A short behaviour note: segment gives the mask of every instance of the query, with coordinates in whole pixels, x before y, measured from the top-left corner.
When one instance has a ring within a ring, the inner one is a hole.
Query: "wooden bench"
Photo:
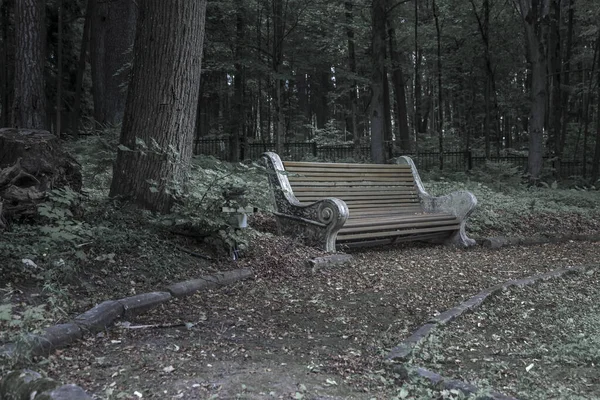
[[[468,191],[460,191],[441,197],[430,196],[425,191],[413,161],[408,157],[400,157],[397,164],[360,164],[305,162],[282,162],[277,154],[268,151],[262,157],[269,173],[269,178],[275,199],[280,234],[303,238],[306,243],[333,252],[342,245],[373,244],[410,240],[425,240],[470,247],[475,241],[467,237],[465,231],[466,219],[472,212],[477,203],[475,196]]]

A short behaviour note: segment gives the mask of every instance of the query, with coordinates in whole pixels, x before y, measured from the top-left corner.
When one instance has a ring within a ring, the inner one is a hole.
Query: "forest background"
[[[340,154],[360,159],[366,149],[368,158],[378,163],[399,154],[437,153],[434,165],[444,169],[444,152],[459,152],[480,158],[528,156],[526,169],[531,180],[560,175],[561,163],[578,166],[561,175],[581,175],[589,182],[597,181],[600,170],[599,63],[600,43],[600,4],[592,0],[449,0],[297,1],[228,0],[207,2],[202,68],[199,90],[194,134],[196,152],[212,153],[231,161],[255,157],[251,146],[286,153],[292,143],[305,143],[296,150],[314,157],[316,147],[344,145],[352,151]],[[14,0],[3,0],[0,5],[0,125],[50,129],[54,133],[77,136],[122,123],[132,65],[137,13],[136,2],[126,0],[80,0],[22,1],[36,8],[37,17],[29,20],[21,33],[15,30],[20,15]],[[15,58],[28,32],[44,36],[37,69],[43,74],[39,107],[21,111],[39,115],[30,126],[19,125],[12,117],[15,107]]]

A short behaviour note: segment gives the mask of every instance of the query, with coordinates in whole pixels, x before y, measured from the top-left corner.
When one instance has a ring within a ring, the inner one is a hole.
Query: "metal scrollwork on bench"
[[[262,158],[269,172],[269,179],[277,207],[276,215],[280,232],[285,235],[303,238],[306,244],[322,247],[327,251],[334,252],[337,233],[347,220],[349,213],[347,205],[341,200],[334,198],[326,198],[310,204],[301,204],[294,195],[282,162],[277,154],[269,152],[264,154]]]

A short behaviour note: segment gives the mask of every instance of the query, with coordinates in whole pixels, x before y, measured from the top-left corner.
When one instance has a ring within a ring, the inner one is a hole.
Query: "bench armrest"
[[[346,221],[349,215],[349,211],[345,202],[336,198],[325,198],[310,204],[301,204],[294,195],[282,162],[278,155],[271,152],[263,153],[262,159],[267,171],[277,211],[275,214],[278,218],[280,232],[295,237],[302,236],[308,244],[317,245],[330,252],[334,252],[337,234]]]
[[[410,157],[402,156],[396,162],[400,164],[406,164],[410,166],[412,171],[420,200],[424,211],[428,213],[432,213],[443,212],[452,214],[460,220],[460,229],[452,240],[453,243],[466,247],[476,244],[476,242],[466,236],[465,227],[467,218],[472,214],[477,204],[477,199],[471,192],[464,190],[457,191],[446,195],[437,197],[429,195],[426,191],[420,178],[419,174],[413,161]]]

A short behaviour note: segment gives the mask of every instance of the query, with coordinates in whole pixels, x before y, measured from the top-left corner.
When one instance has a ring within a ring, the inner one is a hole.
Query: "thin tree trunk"
[[[438,131],[438,138],[439,164],[440,170],[443,170],[444,135],[443,132],[444,123],[443,116],[443,98],[442,75],[441,43],[441,30],[439,22],[439,18],[436,0],[433,0],[432,6],[435,21],[437,44],[437,72],[438,94],[438,117],[436,130]]]
[[[47,112],[44,79],[45,51],[45,2],[41,0],[17,0],[15,8],[15,39],[16,43],[15,64],[15,86],[14,93],[12,126],[16,128],[47,129]]]
[[[277,153],[281,154],[283,150],[283,123],[282,100],[282,81],[280,77],[280,69],[283,59],[283,36],[284,32],[283,9],[282,0],[272,0],[273,14],[273,42],[272,69],[273,73],[275,105],[274,122],[276,147]]]
[[[543,141],[544,125],[546,117],[546,105],[547,93],[546,82],[547,66],[546,49],[547,27],[543,21],[547,18],[549,11],[549,0],[541,0],[532,4],[527,0],[518,0],[525,29],[529,53],[532,64],[531,101],[531,112],[529,120],[529,145],[528,170],[530,177],[530,183],[535,184],[539,181],[542,168],[543,156]]]
[[[550,139],[554,146],[554,153],[560,162],[560,156],[562,152],[561,143],[561,118],[562,114],[561,93],[562,82],[561,71],[562,66],[561,51],[560,23],[561,19],[561,7],[558,0],[551,0],[551,6],[554,10],[552,17],[550,27],[550,34],[549,49],[548,53],[550,58],[549,63],[552,87],[550,105],[551,103]]]
[[[371,158],[374,163],[384,163],[385,159],[383,145],[385,128],[384,95],[385,47],[385,0],[373,0],[372,11],[372,67],[371,90],[372,94],[370,115],[371,123]]]
[[[360,140],[358,128],[357,115],[358,108],[357,103],[357,82],[354,76],[356,73],[356,61],[355,44],[353,24],[353,3],[350,1],[346,1],[345,4],[346,14],[345,12],[347,27],[348,55],[348,63],[350,72],[353,76],[351,81],[350,104],[351,117],[352,135],[355,156],[357,157],[360,150]]]
[[[388,18],[388,40],[390,57],[392,62],[392,79],[394,90],[395,101],[397,109],[395,116],[398,133],[398,140],[400,144],[400,148],[403,153],[411,153],[411,143],[408,122],[404,76],[400,60],[400,53],[396,50],[395,39],[395,30],[390,20]]]
[[[159,0],[139,1],[139,22],[137,26],[134,53],[135,58],[121,134],[120,145],[113,174],[110,195],[130,200],[147,209],[164,213],[169,212],[176,197],[184,191],[191,158],[199,90],[206,1],[173,0],[166,2]]]
[[[600,177],[600,68],[598,68],[597,79],[597,96],[599,104],[597,108],[596,133],[596,137],[594,157],[593,161],[592,170],[592,178],[591,182],[595,185]],[[600,31],[597,40],[597,47],[600,47]]]
[[[414,69],[414,124],[415,138],[417,138],[419,133],[425,132],[420,128],[422,127],[421,116],[421,106],[422,92],[421,83],[420,66],[422,55],[419,48],[418,35],[419,12],[418,8],[419,0],[415,0],[414,11],[414,40],[415,52],[414,56],[415,60]]]
[[[129,65],[132,61],[132,48],[134,41],[136,29],[136,21],[139,3],[133,0],[112,0],[110,1],[96,1],[93,11],[91,43],[91,62],[94,110],[94,117],[99,124],[117,125],[122,122],[127,96],[127,84],[129,80]]]
[[[74,102],[70,124],[71,132],[77,134],[80,122],[81,108],[81,100],[83,88],[83,81],[86,65],[86,56],[89,45],[90,35],[91,20],[93,13],[93,9],[95,0],[88,0],[87,4],[80,50],[79,55],[78,66],[76,78],[76,84]]]
[[[563,69],[563,81],[564,87],[568,89],[562,91],[561,108],[562,121],[559,148],[560,152],[559,157],[561,157],[565,146],[567,134],[567,126],[570,119],[568,109],[569,104],[570,66],[572,55],[573,32],[574,18],[575,0],[570,0],[569,6],[567,36],[566,51]]]
[[[234,112],[232,120],[233,124],[231,132],[230,151],[230,158],[232,162],[239,162],[241,157],[240,150],[240,145],[243,139],[245,118],[243,92],[243,68],[241,61],[243,57],[242,50],[242,43],[244,36],[244,5],[242,0],[236,0],[236,36],[235,59],[234,94]]]
[[[384,149],[387,143],[391,143],[393,134],[392,129],[392,125],[390,97],[389,82],[387,71],[387,67],[384,66],[383,79],[383,85],[384,93],[383,91],[384,111],[385,128],[384,135]]]
[[[61,137],[62,124],[61,126],[62,118],[62,93],[63,57],[62,53],[63,51],[63,39],[62,35],[63,23],[62,12],[63,14],[62,0],[58,0],[57,9],[58,14],[57,33],[57,83],[56,106],[56,126],[55,133],[57,137]]]
[[[587,91],[584,93],[585,97],[584,118],[584,128],[583,157],[583,167],[582,165],[583,171],[582,173],[584,178],[587,177],[588,143],[589,134],[590,114],[589,107],[590,109],[590,103],[593,98],[592,88],[593,90],[593,80],[594,72],[596,68],[597,64],[597,58],[600,57],[600,32],[599,30],[594,53],[591,70],[589,77]],[[598,82],[599,87],[600,86],[600,82]]]

